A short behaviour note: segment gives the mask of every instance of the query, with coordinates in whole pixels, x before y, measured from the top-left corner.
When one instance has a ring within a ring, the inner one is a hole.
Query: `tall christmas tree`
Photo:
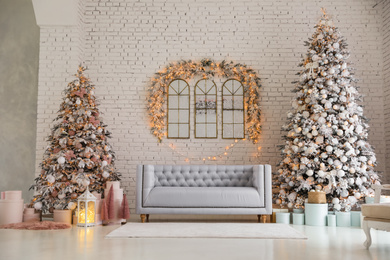
[[[55,209],[74,209],[78,196],[84,192],[87,188],[91,191],[103,192],[105,182],[119,180],[120,175],[115,169],[114,163],[115,159],[115,155],[107,141],[111,133],[106,130],[106,126],[102,123],[94,94],[94,87],[84,75],[85,68],[79,67],[76,75],[77,79],[69,83],[67,88],[51,133],[48,138],[49,145],[44,154],[44,159],[40,165],[41,169],[40,175],[36,178],[34,183],[30,189],[34,189],[35,193],[34,197],[31,203],[36,209],[42,209],[43,212],[51,212]]]
[[[287,133],[284,137],[285,143],[281,146],[282,160],[279,165],[279,169],[274,179],[274,187],[277,192],[275,195],[276,203],[290,207],[302,207],[309,191],[314,190],[324,191],[331,208],[349,210],[372,191],[370,187],[374,183],[379,182],[378,174],[374,170],[376,159],[373,149],[368,142],[368,129],[367,120],[363,115],[363,108],[358,103],[360,96],[355,85],[357,81],[354,77],[353,70],[348,62],[349,54],[346,42],[323,9],[323,16],[315,27],[316,31],[306,44],[308,51],[306,56],[299,66],[304,68],[298,73],[299,81],[295,82],[296,99],[292,103],[293,109],[287,114],[288,122],[282,129]]]

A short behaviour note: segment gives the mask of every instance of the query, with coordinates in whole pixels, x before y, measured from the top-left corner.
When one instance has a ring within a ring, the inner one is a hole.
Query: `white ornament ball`
[[[356,199],[360,199],[361,197],[361,193],[357,192],[354,194],[354,195]]]
[[[339,204],[339,199],[338,198],[334,198],[333,197],[332,202],[334,205]]]
[[[313,170],[308,170],[306,173],[306,175],[311,176],[314,174]]]
[[[338,44],[337,42],[333,44],[333,48],[336,49],[338,49],[340,45],[339,46],[339,42]]]
[[[332,68],[328,70],[329,75],[330,74],[334,74],[335,72],[334,68]],[[332,83],[333,83],[333,82],[332,81]]]
[[[37,210],[41,210],[42,206],[42,203],[41,202],[37,202],[34,204],[34,208]]]
[[[104,167],[108,165],[108,162],[104,160],[103,162],[102,160],[102,167]]]
[[[73,202],[69,202],[67,207],[69,208],[67,209],[74,210],[76,208],[77,204]]]
[[[276,199],[276,201],[275,201],[277,205],[281,204],[282,200],[281,202],[281,199]]]
[[[354,178],[349,178],[348,181],[349,185],[353,185],[355,181]]]
[[[51,184],[55,182],[55,177],[51,175],[50,175],[46,177],[48,178],[47,179],[48,183],[52,183]]]
[[[338,170],[337,173],[337,175],[341,178],[345,176],[345,172],[342,170]]]
[[[342,160],[340,161],[344,163],[347,162],[348,158],[346,156],[342,156],[340,160]]]
[[[91,139],[94,139],[92,140],[96,139],[96,135],[95,134],[91,134],[93,135],[90,135]]]
[[[341,195],[340,193],[341,197],[347,197],[349,194],[350,193],[346,190],[342,190]]]
[[[353,174],[354,173],[357,171],[353,168],[350,168],[349,172]]]
[[[327,146],[326,149],[327,152],[330,153],[333,151],[333,147],[331,146]]]
[[[79,105],[81,104],[81,100],[78,98],[77,97],[76,104]]]
[[[106,171],[104,171],[102,175],[103,178],[108,178],[109,177],[109,173]]]
[[[332,86],[333,85],[333,81],[331,80],[327,80],[326,83],[328,86]],[[331,74],[332,74],[332,73],[331,72]]]
[[[65,157],[62,156],[58,158],[57,161],[59,164],[64,164],[65,162]]]
[[[325,176],[325,172],[321,170],[320,169],[317,173],[319,177],[323,178]]]
[[[363,183],[361,178],[359,177],[357,177],[355,181],[356,185],[358,185],[359,186],[363,184],[361,183]]]
[[[339,53],[338,53],[334,56],[338,59],[342,59],[344,57]]]
[[[347,68],[347,63],[343,63],[341,67],[343,70]]]
[[[341,205],[339,204],[335,204],[334,207],[335,210],[340,211],[341,209]]]
[[[317,130],[313,130],[312,133],[313,136],[317,136],[318,135],[318,131]]]
[[[337,134],[338,136],[342,136],[344,134],[343,130],[339,129],[338,131],[337,129]]]
[[[58,198],[61,199],[65,198],[65,194],[63,193],[62,193],[58,195]]]
[[[361,178],[361,179],[363,183],[367,182],[367,178],[364,176],[362,177]]]

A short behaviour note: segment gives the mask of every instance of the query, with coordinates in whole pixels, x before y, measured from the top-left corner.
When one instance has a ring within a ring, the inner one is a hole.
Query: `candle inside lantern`
[[[95,217],[96,207],[96,197],[92,194],[90,193],[88,189],[87,190],[87,191],[78,198],[78,210],[77,214],[78,222],[77,220],[78,226],[94,226],[96,223]]]

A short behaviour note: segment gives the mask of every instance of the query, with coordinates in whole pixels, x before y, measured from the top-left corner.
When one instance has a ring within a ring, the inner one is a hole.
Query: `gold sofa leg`
[[[266,223],[267,221],[267,216],[265,215],[257,215],[258,217],[258,223]]]
[[[146,215],[145,214],[141,214],[140,216],[141,218],[141,222],[144,223],[145,223]]]

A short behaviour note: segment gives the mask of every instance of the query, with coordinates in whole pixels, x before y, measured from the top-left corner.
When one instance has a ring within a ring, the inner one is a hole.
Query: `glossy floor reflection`
[[[0,260],[37,259],[96,259],[127,259],[132,260],[145,259],[152,260],[156,259],[167,260],[183,259],[190,260],[222,259],[226,260],[233,259],[268,259],[312,259],[317,260],[358,259],[386,260],[390,259],[390,232],[372,230],[373,244],[368,251],[362,246],[365,236],[363,230],[358,228],[340,228],[297,226],[291,226],[305,234],[309,240],[286,240],[234,239],[104,239],[104,236],[119,226],[98,226],[86,229],[73,226],[71,230],[46,231],[0,230]]]

